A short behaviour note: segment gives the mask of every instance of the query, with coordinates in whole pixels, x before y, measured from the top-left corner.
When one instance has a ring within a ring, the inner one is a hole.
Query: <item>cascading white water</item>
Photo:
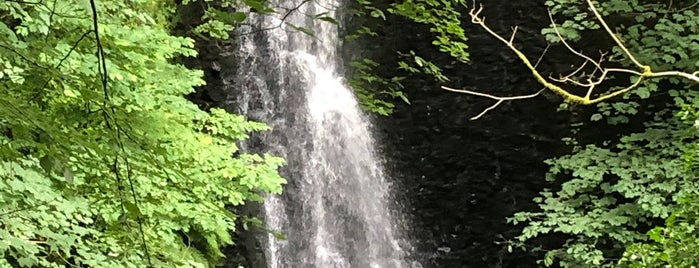
[[[374,148],[375,144],[370,131],[370,123],[360,110],[354,96],[338,75],[339,60],[337,53],[339,43],[337,25],[313,18],[318,13],[333,17],[340,3],[332,0],[275,0],[268,4],[290,12],[283,22],[270,16],[257,16],[251,19],[257,24],[248,29],[241,29],[242,34],[240,41],[238,74],[232,82],[242,94],[234,101],[249,118],[270,124],[274,130],[258,138],[257,144],[248,145],[285,157],[288,162],[283,172],[289,181],[282,196],[268,196],[265,202],[263,216],[268,227],[286,234],[287,240],[279,240],[271,234],[264,241],[267,266],[272,268],[283,267],[418,267],[409,261],[410,244],[402,237],[401,228],[405,224],[394,219],[389,192],[389,186]],[[307,35],[285,24],[287,23],[315,30],[315,37]]]

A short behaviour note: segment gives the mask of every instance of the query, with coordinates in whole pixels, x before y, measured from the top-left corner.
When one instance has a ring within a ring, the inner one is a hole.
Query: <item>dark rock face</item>
[[[519,101],[504,103],[475,122],[469,119],[496,102],[490,99],[444,91],[428,77],[412,76],[403,81],[412,105],[398,104],[393,115],[376,119],[384,144],[383,150],[400,188],[405,190],[402,197],[412,209],[415,237],[425,267],[538,267],[535,262],[538,256],[520,252],[508,253],[505,240],[514,238],[522,228],[506,223],[506,218],[518,211],[537,209],[531,200],[547,185],[544,178],[547,167],[542,161],[567,151],[559,139],[566,135],[570,114],[555,111],[561,99],[550,95]],[[425,27],[395,18],[376,26],[382,37],[382,41],[365,51],[364,55],[377,58],[389,67],[381,71],[389,75],[401,75],[392,70],[390,55],[396,50],[405,52],[411,50],[445,68],[444,72],[453,80],[443,85],[505,96],[531,94],[541,89],[526,68],[506,46],[475,25],[468,24],[469,18],[463,19],[468,35],[472,62],[468,65],[456,63],[436,50],[428,40],[430,33]],[[519,26],[515,43],[535,61],[547,45],[538,31],[548,23],[547,13],[542,1],[516,1],[490,0],[483,2],[485,16],[490,27],[507,37],[512,33],[511,27]],[[570,57],[561,58],[557,51],[550,50],[540,65],[544,73],[564,64]],[[541,244],[560,243],[552,237]],[[375,55],[368,51],[379,51]]]
[[[538,267],[535,262],[537,256],[516,251],[510,254],[504,241],[518,235],[522,227],[507,224],[505,218],[518,211],[537,209],[531,201],[547,183],[543,180],[547,168],[543,160],[567,152],[559,139],[566,134],[570,114],[555,111],[561,98],[548,95],[526,100],[504,103],[475,122],[469,119],[493,104],[493,100],[444,91],[428,77],[415,75],[407,78],[404,83],[412,105],[398,104],[393,115],[376,119],[376,126],[388,166],[400,191],[399,201],[403,199],[411,214],[406,217],[413,221],[413,235],[424,267]],[[430,45],[429,28],[396,18],[391,18],[374,27],[381,37],[365,44],[348,46],[348,54],[374,57],[386,67],[381,72],[387,75],[405,75],[395,72],[395,51],[413,51],[443,67],[444,71],[452,80],[444,85],[500,95],[532,94],[542,88],[531,78],[530,73],[504,45],[464,18],[473,62],[467,65],[456,63]],[[549,22],[543,1],[486,0],[483,13],[492,28],[508,37],[513,26],[518,25],[517,44],[534,62],[547,45],[538,31]],[[185,60],[188,66],[205,70],[207,85],[189,97],[203,108],[223,105],[232,93],[223,91],[224,85],[236,81],[223,81],[234,69],[236,59],[232,56],[232,43],[197,41],[199,56],[196,60]],[[238,263],[251,267],[264,267],[256,231],[235,233],[237,245],[227,250],[230,267]],[[542,73],[569,67],[569,55],[550,49],[541,64]],[[235,209],[241,215],[255,216],[260,208],[252,206]],[[199,10],[182,10],[188,14],[180,17],[197,20]],[[554,239],[539,241],[543,245],[560,243]],[[183,22],[180,28],[186,30],[188,22]]]

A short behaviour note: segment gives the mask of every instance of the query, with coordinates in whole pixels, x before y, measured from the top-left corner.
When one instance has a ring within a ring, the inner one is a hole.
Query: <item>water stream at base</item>
[[[369,120],[362,113],[354,96],[338,75],[339,58],[337,52],[339,43],[337,25],[313,17],[321,13],[334,18],[341,3],[331,0],[302,1],[274,0],[268,5],[293,11],[283,22],[270,16],[257,16],[251,18],[255,25],[240,32],[253,32],[240,36],[239,65],[235,85],[240,93],[235,101],[241,112],[251,119],[268,123],[274,130],[253,138],[253,143],[246,146],[285,157],[288,162],[282,173],[288,180],[283,196],[267,196],[263,210],[263,217],[270,228],[284,234],[287,240],[279,240],[271,234],[263,239],[267,268],[294,267],[317,267],[321,268],[344,267],[419,267],[418,263],[409,261],[411,245],[402,234],[405,223],[395,219],[396,214],[390,198],[389,184],[381,166],[382,160],[376,154]],[[294,29],[287,23],[314,30],[315,38]],[[275,28],[268,30],[254,32],[260,28]]]

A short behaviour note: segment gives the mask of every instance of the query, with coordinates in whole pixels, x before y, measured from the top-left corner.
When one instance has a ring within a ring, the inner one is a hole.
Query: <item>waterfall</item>
[[[283,14],[251,17],[252,26],[239,28],[238,65],[237,76],[227,82],[238,93],[233,103],[250,119],[268,123],[273,130],[255,137],[247,147],[285,157],[288,162],[282,173],[288,180],[283,196],[268,196],[265,201],[262,215],[268,227],[284,234],[287,240],[280,240],[271,234],[263,239],[267,268],[294,267],[317,267],[321,268],[344,267],[420,267],[410,261],[410,245],[402,234],[405,224],[397,220],[390,194],[389,183],[382,168],[382,159],[377,155],[369,121],[360,110],[356,99],[339,74],[340,60],[338,54],[339,38],[336,24],[313,18],[320,13],[334,18],[341,3],[331,0],[274,0],[267,3]],[[302,27],[315,31],[314,37],[293,28]],[[281,16],[287,11],[291,11],[281,22]]]

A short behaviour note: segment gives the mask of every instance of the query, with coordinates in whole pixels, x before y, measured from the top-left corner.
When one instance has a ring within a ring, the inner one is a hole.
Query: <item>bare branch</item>
[[[532,73],[532,74],[540,84],[552,91],[562,96],[569,101],[579,103],[584,103],[590,101],[578,96],[572,94],[560,87],[547,81],[536,69],[531,63],[527,56],[508,41],[488,27],[485,23],[485,18],[479,16],[483,9],[482,5],[479,5],[477,9],[474,2],[474,6],[469,13],[472,23],[480,25],[485,30],[494,37],[507,45],[520,59]]]
[[[537,82],[545,87],[536,94],[506,97],[502,97],[464,89],[458,89],[442,86],[444,90],[478,96],[498,100],[495,104],[489,107],[471,119],[476,120],[505,101],[525,99],[536,97],[544,90],[549,90],[563,97],[565,101],[579,104],[588,105],[605,101],[630,91],[640,86],[646,79],[668,77],[680,77],[699,83],[699,71],[688,73],[680,71],[671,71],[653,72],[650,66],[644,65],[637,60],[624,45],[620,39],[614,34],[596,8],[591,0],[586,1],[599,22],[605,29],[608,34],[622,50],[624,54],[632,61],[637,69],[611,68],[606,68],[602,66],[606,53],[601,53],[599,60],[595,60],[581,52],[576,51],[562,36],[557,27],[550,12],[549,17],[553,28],[557,36],[569,51],[585,61],[569,75],[562,76],[557,79],[549,76],[550,81],[587,88],[586,96],[578,96],[558,85],[551,82],[541,75],[536,68],[541,59],[541,56],[534,66],[525,54],[514,46],[514,40],[518,27],[513,27],[513,32],[508,40],[494,31],[485,24],[485,17],[480,15],[484,7],[475,3],[469,13],[471,17],[471,22],[480,26],[488,33],[506,45],[522,62],[531,72]],[[624,73],[636,78],[636,81],[627,87],[603,93],[592,99],[593,91],[607,79],[610,73]],[[588,62],[594,65],[593,71],[587,76],[583,71]],[[588,77],[585,82],[579,81],[575,78],[580,75]]]
[[[602,70],[602,67],[595,61],[589,57],[573,49],[566,41],[562,36],[556,24],[550,11],[549,9],[548,14],[549,18],[551,22],[551,24],[557,36],[567,49],[576,55],[585,59],[585,63],[590,62],[594,64],[597,69]]]
[[[605,29],[609,35],[617,44],[624,52],[635,65],[645,71],[647,68],[650,72],[650,66],[644,65],[639,62],[630,52],[623,44],[621,41],[614,33],[600,14],[594,5],[591,0],[586,0],[591,10],[596,17],[600,23]]]
[[[694,72],[690,74],[688,73],[677,71],[665,71],[663,72],[652,72],[648,74],[647,73],[647,77],[658,77],[677,76],[681,77],[697,82],[699,82],[699,71]]]
[[[503,102],[505,101],[518,100],[530,98],[533,98],[537,96],[546,89],[544,87],[536,93],[529,95],[523,95],[506,97],[496,96],[489,94],[482,93],[474,91],[462,89],[456,89],[444,86],[440,88],[449,91],[485,97],[496,100],[498,101],[495,104],[486,109],[476,116],[472,117],[471,120],[475,120],[479,118],[489,111],[495,108]]]

